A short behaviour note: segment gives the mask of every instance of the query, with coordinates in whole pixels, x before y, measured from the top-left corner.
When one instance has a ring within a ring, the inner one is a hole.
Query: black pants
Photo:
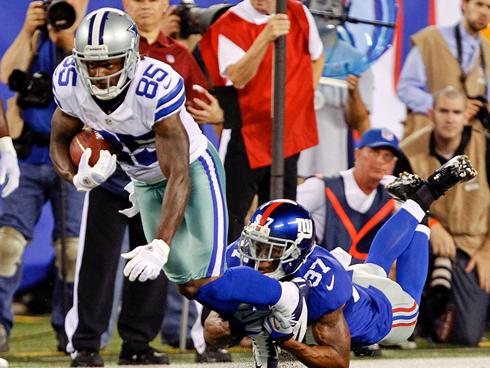
[[[78,300],[76,314],[68,313],[69,323],[78,323],[71,340],[75,350],[88,349],[98,351],[100,347],[100,337],[107,328],[110,320],[113,301],[115,280],[125,229],[129,226],[129,247],[133,250],[136,246],[147,244],[143,231],[140,216],[129,218],[116,211],[130,207],[128,199],[115,194],[101,187],[97,187],[88,193],[88,212],[83,214],[86,225],[79,237],[84,240],[82,254],[81,264],[78,271],[78,284],[75,290]],[[122,296],[122,304],[118,322],[118,330],[123,342],[123,347],[135,352],[144,350],[159,332],[164,317],[166,293],[168,281],[163,271],[156,280],[142,283],[138,281],[130,282],[125,277]]]
[[[452,263],[451,278],[451,290],[439,286],[431,288],[429,279],[422,300],[420,312],[420,320],[422,333],[431,337],[438,342],[475,346],[479,343],[485,331],[489,296],[480,286],[476,269],[467,274],[465,270],[470,258],[465,252],[458,250],[455,258]]]
[[[270,182],[271,166],[263,167],[255,169],[251,169],[248,161],[242,136],[239,129],[233,129],[231,135],[228,145],[224,164],[226,175],[226,192],[229,215],[229,221],[228,242],[230,243],[236,240],[240,235],[243,228],[246,215],[256,194],[258,195],[258,203],[261,204],[270,200]],[[285,159],[284,178],[284,193],[283,198],[296,200],[297,172],[297,162],[300,154]]]

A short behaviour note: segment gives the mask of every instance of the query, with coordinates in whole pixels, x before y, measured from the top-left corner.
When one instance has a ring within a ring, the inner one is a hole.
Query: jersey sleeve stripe
[[[183,79],[179,77],[179,81],[172,91],[168,94],[160,99],[157,103],[157,109],[163,105],[167,103],[173,99],[181,93],[181,91],[184,87]]]
[[[155,114],[155,118],[154,121],[158,121],[163,118],[168,116],[179,110],[184,104],[186,98],[185,93],[182,93],[180,97],[178,100],[166,106]]]

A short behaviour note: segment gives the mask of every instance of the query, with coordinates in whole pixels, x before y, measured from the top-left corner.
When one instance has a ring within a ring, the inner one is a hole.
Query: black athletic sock
[[[429,211],[431,205],[435,200],[439,198],[439,195],[435,194],[431,189],[427,183],[424,183],[417,191],[414,195],[411,196],[411,199],[418,203],[422,208],[425,212]]]

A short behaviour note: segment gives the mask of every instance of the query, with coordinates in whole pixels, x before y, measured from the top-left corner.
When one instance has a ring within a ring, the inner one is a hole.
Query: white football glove
[[[277,342],[281,342],[290,339],[293,335],[293,326],[289,320],[280,312],[274,308],[264,322],[264,328],[268,333],[271,341]]]
[[[5,183],[5,179],[7,178],[7,182],[4,186],[1,195],[5,198],[17,188],[19,184],[20,172],[17,159],[17,155],[13,145],[11,137],[0,137],[0,185],[3,185]]]
[[[78,191],[89,191],[106,181],[114,172],[116,168],[117,159],[115,154],[111,154],[108,150],[101,150],[100,153],[99,159],[96,164],[92,167],[88,163],[92,152],[90,148],[86,148],[82,154],[78,168],[78,172],[73,179],[73,183]]]
[[[128,253],[123,253],[121,256],[125,259],[131,260],[126,265],[123,272],[125,277],[129,277],[129,281],[135,281],[137,278],[140,282],[144,282],[148,280],[153,280],[157,278],[168,259],[170,248],[166,242],[160,239],[155,239],[147,245],[137,247]]]
[[[131,218],[135,216],[140,212],[137,195],[134,189],[134,184],[131,180],[124,188],[129,194],[129,201],[131,202],[132,206],[128,208],[121,210],[117,211],[120,213],[128,217],[129,218]]]

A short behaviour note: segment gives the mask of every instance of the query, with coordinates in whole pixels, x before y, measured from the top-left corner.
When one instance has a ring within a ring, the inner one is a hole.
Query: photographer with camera
[[[52,325],[56,333],[58,350],[65,351],[64,318],[71,296],[74,274],[83,195],[77,192],[73,186],[63,182],[55,172],[49,157],[49,139],[52,115],[56,106],[52,95],[51,76],[56,66],[73,48],[74,29],[76,28],[76,14],[82,15],[87,5],[88,0],[70,2],[61,0],[33,1],[29,4],[22,29],[1,60],[0,69],[1,81],[17,92],[21,118],[24,124],[20,137],[13,142],[19,159],[20,175],[19,188],[3,201],[3,212],[0,218],[0,333],[5,332],[4,344],[0,347],[0,351],[8,350],[8,337],[13,326],[13,319],[11,307],[13,296],[21,280],[21,260],[25,246],[32,240],[34,226],[38,222],[43,205],[48,201],[51,203],[55,224],[53,231],[53,239],[56,250],[56,271],[52,303]]]
[[[415,132],[401,143],[400,147],[406,158],[401,158],[397,163],[395,172],[405,171],[419,175],[423,179],[427,178],[434,168],[446,163],[455,156],[466,154],[478,172],[478,177],[452,190],[439,202],[432,206],[429,214],[431,260],[431,275],[424,294],[419,321],[422,332],[436,342],[449,343],[472,346],[477,346],[485,332],[486,319],[490,298],[490,229],[489,225],[490,207],[490,157],[488,151],[488,138],[480,125],[466,125],[467,99],[463,92],[448,85],[433,95],[434,106],[429,114],[432,124]]]
[[[478,119],[488,131],[490,122],[488,98],[490,93],[489,86],[490,41],[480,36],[479,32],[485,28],[490,21],[490,0],[461,0],[463,19],[456,25],[442,27],[432,26],[423,29],[412,37],[413,46],[405,61],[400,76],[398,87],[398,96],[407,107],[408,113],[404,126],[404,137],[429,124],[430,120],[427,115],[433,104],[432,94],[448,85],[452,85],[465,93],[468,98],[466,109],[464,114],[467,122]],[[441,60],[445,61],[442,65]]]

